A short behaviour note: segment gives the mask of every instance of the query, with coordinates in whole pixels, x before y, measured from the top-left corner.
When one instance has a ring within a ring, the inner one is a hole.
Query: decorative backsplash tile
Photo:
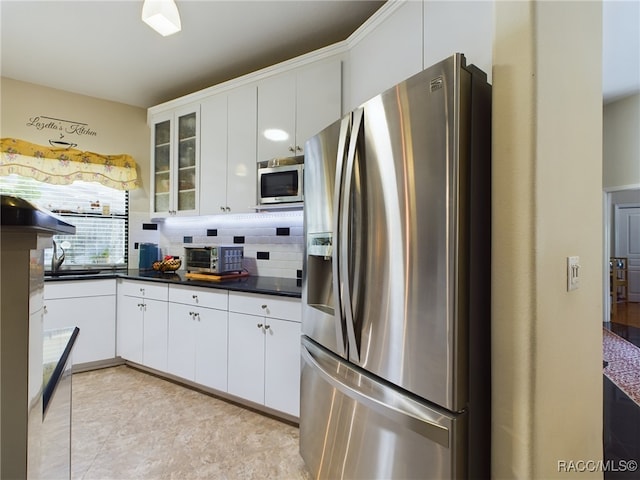
[[[169,218],[159,223],[159,244],[163,255],[184,256],[185,237],[191,238],[190,246],[225,245],[240,244],[244,246],[244,266],[252,275],[273,276],[298,279],[301,272],[304,247],[302,210],[291,212],[271,212],[248,214]],[[132,233],[131,241],[148,241],[135,238]]]

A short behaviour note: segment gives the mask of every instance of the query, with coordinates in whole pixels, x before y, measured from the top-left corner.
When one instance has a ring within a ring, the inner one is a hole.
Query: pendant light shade
[[[181,30],[181,22],[177,6],[173,0],[144,0],[142,11],[142,20],[163,36],[167,36],[175,33]]]

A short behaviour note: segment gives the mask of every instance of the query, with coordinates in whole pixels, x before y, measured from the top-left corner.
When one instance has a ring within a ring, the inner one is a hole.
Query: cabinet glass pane
[[[166,144],[170,143],[170,121],[168,120],[163,122],[162,122],[155,125],[155,146]]]
[[[195,190],[185,191],[186,192],[178,191],[178,210],[182,211],[189,210],[195,210]]]
[[[188,138],[193,138],[196,134],[196,112],[190,114],[179,117],[178,122],[178,139],[181,140]]]
[[[191,138],[186,140],[181,140],[179,143],[179,167],[182,168],[187,167],[191,167],[195,166],[196,160],[196,149],[195,138]]]
[[[155,194],[155,203],[154,201],[155,206],[154,211],[159,212],[165,212],[169,211],[169,203],[170,197],[168,193]]]
[[[157,173],[155,176],[155,194],[164,193],[168,193],[170,189],[170,180],[169,171],[161,173]]]
[[[179,191],[191,190],[195,189],[196,174],[194,166],[188,168],[180,169],[179,172],[178,177]]]
[[[170,167],[170,147],[169,143],[164,145],[158,146],[155,147],[155,170],[157,174],[157,172],[168,171]]]

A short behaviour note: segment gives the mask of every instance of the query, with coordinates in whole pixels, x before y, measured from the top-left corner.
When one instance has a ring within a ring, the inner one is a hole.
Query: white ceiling
[[[114,1],[28,1],[2,0],[0,4],[1,26],[1,76],[146,108],[345,39],[382,5],[382,1],[312,1],[199,1],[177,0],[183,31],[168,37],[162,37],[141,21],[142,0]]]
[[[383,1],[347,0],[229,1],[177,0],[184,30],[170,37],[161,37],[140,20],[142,0],[111,1],[29,1],[1,0],[1,76],[146,108],[345,39],[380,7]],[[603,95],[606,102],[640,91],[640,0],[605,0],[603,13]]]

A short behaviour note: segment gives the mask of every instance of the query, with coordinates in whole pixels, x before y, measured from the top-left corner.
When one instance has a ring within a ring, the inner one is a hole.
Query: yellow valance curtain
[[[0,142],[0,176],[16,174],[52,184],[70,184],[77,180],[98,182],[106,186],[121,190],[131,190],[138,187],[136,164],[132,157],[126,154],[114,155],[105,155],[68,148],[56,148],[37,145],[22,140],[10,138],[2,138]]]

